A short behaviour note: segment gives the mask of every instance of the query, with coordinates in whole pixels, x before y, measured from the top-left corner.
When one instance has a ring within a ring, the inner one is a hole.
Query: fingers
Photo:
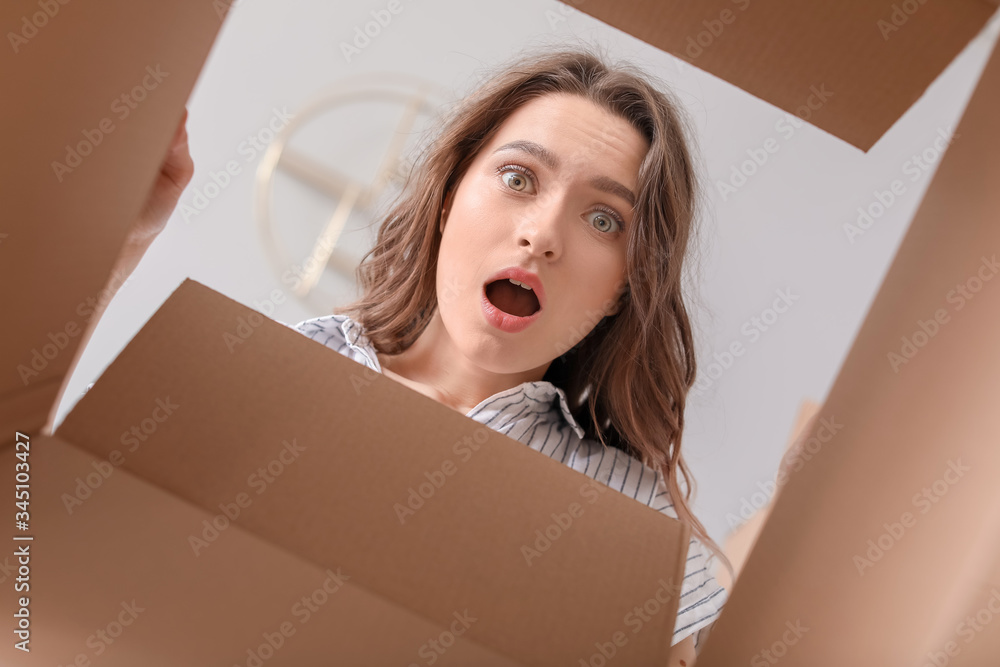
[[[185,106],[184,112],[180,120],[171,145],[161,167],[162,176],[172,182],[178,193],[186,187],[193,177],[194,167],[188,144],[188,135],[186,129],[186,120],[189,112]]]
[[[193,178],[194,170],[194,165],[193,160],[187,148],[186,140],[181,144],[175,148],[161,166],[161,175],[170,180],[178,191],[177,194],[187,186]]]
[[[188,142],[188,137],[186,129],[186,122],[188,113],[186,106],[171,144],[170,151],[172,153],[177,153],[184,149]]]

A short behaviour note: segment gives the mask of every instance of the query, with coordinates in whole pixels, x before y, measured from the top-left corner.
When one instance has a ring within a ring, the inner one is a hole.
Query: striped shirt
[[[467,413],[468,417],[532,448],[672,518],[677,519],[662,475],[621,450],[602,446],[598,441],[588,438],[571,413],[565,392],[548,381],[532,381],[497,393],[483,401]],[[671,646],[715,621],[728,598],[728,592],[717,581],[708,569],[710,553],[699,539],[691,537],[678,611]],[[359,324],[345,315],[334,314],[305,320],[291,328],[375,371],[382,372],[375,349]]]

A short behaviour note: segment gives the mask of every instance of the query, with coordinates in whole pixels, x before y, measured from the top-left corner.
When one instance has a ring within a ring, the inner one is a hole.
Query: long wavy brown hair
[[[582,96],[628,121],[648,141],[649,149],[639,169],[634,221],[627,231],[626,286],[618,313],[603,317],[583,340],[553,359],[544,378],[566,391],[571,411],[589,438],[622,450],[663,474],[677,516],[725,565],[735,580],[732,564],[688,507],[695,483],[681,453],[685,400],[697,373],[692,331],[682,292],[682,270],[701,194],[686,136],[690,125],[673,96],[630,63],[608,66],[606,58],[585,47],[536,50],[501,67],[450,110],[435,137],[414,162],[401,193],[381,221],[374,247],[365,255],[356,273],[362,297],[339,310],[360,323],[377,351],[388,356],[407,350],[424,329],[437,307],[436,274],[441,235],[438,225],[446,197],[482,148],[512,112],[530,100],[549,93],[568,93]],[[679,489],[679,476],[684,476],[685,494]]]

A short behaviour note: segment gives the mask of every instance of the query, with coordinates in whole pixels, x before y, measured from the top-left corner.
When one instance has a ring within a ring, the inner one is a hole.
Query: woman
[[[376,243],[357,270],[363,296],[336,314],[305,320],[295,328],[365,365],[691,526],[693,535],[673,640],[673,664],[690,664],[727,596],[711,575],[706,545],[732,571],[731,565],[688,508],[693,481],[680,453],[685,397],[695,378],[693,338],[681,290],[682,264],[694,220],[699,192],[678,104],[629,66],[608,67],[600,57],[584,50],[541,52],[508,64],[456,107],[410,174],[402,194],[381,223]],[[145,215],[156,230],[190,177],[178,158],[163,165],[167,176],[159,201],[154,193]]]

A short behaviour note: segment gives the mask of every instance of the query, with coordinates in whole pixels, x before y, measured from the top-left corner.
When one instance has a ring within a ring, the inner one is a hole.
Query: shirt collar
[[[584,439],[586,435],[584,430],[578,423],[572,414],[565,391],[549,381],[542,380],[525,382],[511,389],[500,392],[485,400],[490,400],[502,394],[508,394],[518,392],[530,396],[536,400],[546,400],[553,401],[557,400],[559,411],[566,423],[570,426],[580,439]],[[346,342],[350,347],[363,355],[369,361],[368,365],[375,370],[382,373],[375,349],[360,323],[356,322],[346,315],[342,315],[343,319],[340,326]]]

